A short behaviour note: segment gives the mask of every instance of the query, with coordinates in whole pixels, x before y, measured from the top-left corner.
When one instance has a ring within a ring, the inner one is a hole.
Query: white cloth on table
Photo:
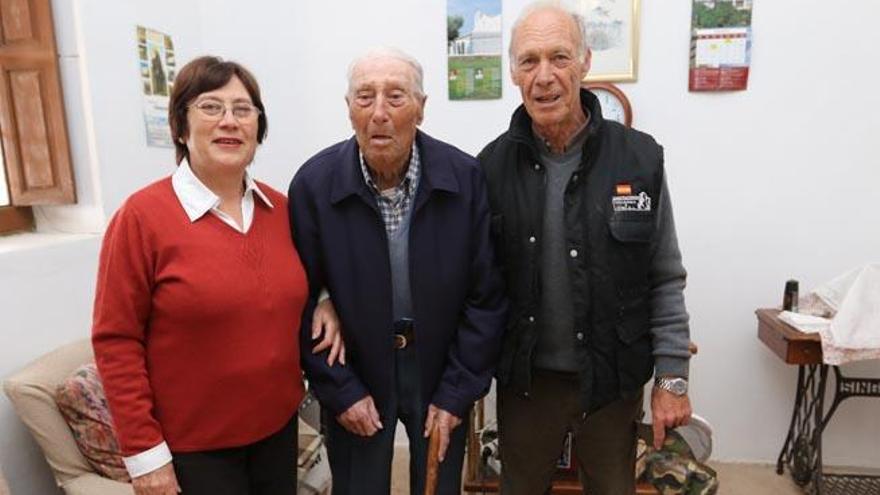
[[[869,264],[863,267],[852,270],[816,288],[800,300],[801,313],[782,312],[779,318],[806,333],[819,333],[821,339],[824,363],[832,365],[839,365],[854,361],[870,359],[880,359],[880,264]]]
[[[782,320],[798,330],[805,333],[819,333],[824,330],[827,331],[831,324],[831,320],[820,316],[816,316],[808,314],[796,313],[788,311],[783,311],[777,316]]]

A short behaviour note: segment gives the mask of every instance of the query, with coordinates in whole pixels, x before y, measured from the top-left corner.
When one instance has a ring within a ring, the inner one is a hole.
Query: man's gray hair
[[[585,18],[569,3],[562,0],[537,0],[527,5],[522,11],[512,26],[511,35],[511,41],[509,47],[509,55],[512,62],[514,58],[514,42],[516,38],[516,34],[522,22],[533,14],[541,11],[550,10],[555,10],[560,11],[570,16],[573,22],[577,27],[577,33],[572,33],[579,36],[580,42],[577,46],[577,58],[582,59],[589,49]]]
[[[379,47],[371,49],[353,60],[349,66],[347,74],[348,82],[348,87],[347,96],[350,97],[354,94],[353,80],[354,72],[358,65],[367,61],[388,58],[400,61],[406,64],[411,68],[413,83],[413,92],[422,99],[425,95],[423,87],[423,69],[420,63],[413,57],[399,49],[391,47]]]

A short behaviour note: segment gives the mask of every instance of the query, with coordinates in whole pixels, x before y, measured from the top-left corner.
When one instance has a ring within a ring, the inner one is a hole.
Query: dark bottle
[[[788,280],[785,285],[783,304],[783,310],[794,312],[798,312],[798,297],[799,285],[797,280]]]

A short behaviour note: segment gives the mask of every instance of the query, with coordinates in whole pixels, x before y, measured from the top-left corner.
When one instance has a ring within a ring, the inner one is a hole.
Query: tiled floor
[[[712,462],[711,466],[717,471],[720,482],[719,495],[798,495],[802,493],[787,474],[782,476],[775,474],[775,466],[760,464],[720,463]],[[393,470],[392,495],[409,495],[408,484],[408,455],[405,449],[398,448],[395,453],[395,457]]]
[[[720,484],[719,495],[793,495],[802,493],[798,486],[793,482],[787,473],[781,476],[776,474],[774,466],[762,464],[722,463],[713,462],[709,464],[717,471]]]

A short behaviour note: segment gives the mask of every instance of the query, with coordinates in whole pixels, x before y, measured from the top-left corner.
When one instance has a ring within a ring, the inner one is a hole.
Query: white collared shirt
[[[209,212],[215,215],[225,223],[239,232],[246,233],[252,224],[254,213],[254,195],[258,196],[270,209],[275,207],[246,170],[244,175],[245,189],[241,202],[242,214],[242,226],[238,225],[232,217],[219,209],[220,198],[209,189],[193,172],[187,160],[183,160],[172,176],[172,188],[191,222],[195,222]],[[147,474],[160,468],[172,461],[172,455],[166,442],[163,442],[145,451],[132,456],[123,457],[123,461],[129,474],[133,478]]]
[[[246,169],[244,174],[245,188],[241,203],[242,213],[242,226],[238,225],[232,217],[219,209],[221,199],[203,183],[193,172],[187,160],[183,160],[172,176],[172,186],[177,197],[191,222],[194,222],[209,212],[220,218],[223,222],[240,232],[244,233],[248,231],[253,220],[254,206],[254,193],[270,208],[275,207],[266,195],[260,190],[258,185]]]

